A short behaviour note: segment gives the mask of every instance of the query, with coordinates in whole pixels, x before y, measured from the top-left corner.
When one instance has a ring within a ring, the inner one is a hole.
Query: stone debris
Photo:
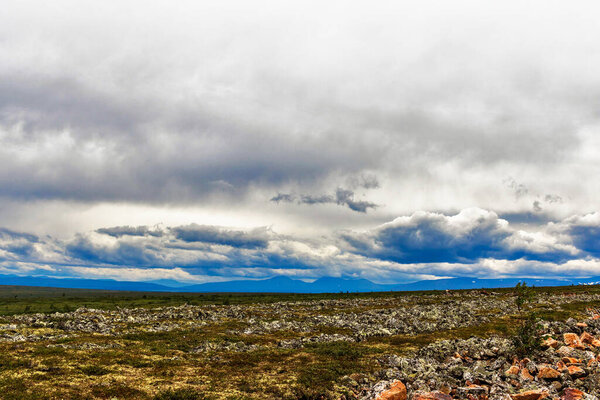
[[[405,385],[401,381],[397,380],[391,383],[391,387],[378,395],[377,400],[407,400],[407,390]]]
[[[495,318],[514,316],[517,312],[513,298],[491,292],[459,295],[450,292],[445,295],[430,295],[336,299],[237,305],[219,305],[163,307],[104,310],[81,308],[72,312],[45,314],[22,314],[0,318],[0,342],[49,341],[48,347],[83,350],[120,348],[119,337],[144,332],[165,332],[177,330],[202,330],[221,323],[228,334],[222,338],[194,344],[194,348],[183,350],[192,353],[211,353],[210,357],[218,357],[221,352],[250,352],[270,349],[299,349],[330,342],[372,343],[389,336],[398,335],[410,350],[399,354],[379,353],[372,357],[379,369],[363,379],[344,377],[340,381],[348,391],[344,399],[379,400],[513,400],[600,400],[600,314],[594,310],[586,321],[539,321],[535,334],[539,335],[540,346],[524,357],[509,338],[497,337],[437,340],[425,346],[410,346],[411,338],[416,335],[474,327],[490,322],[491,309]],[[569,296],[546,294],[538,298],[537,305],[551,311],[561,304],[576,301],[584,303],[600,302],[600,295],[580,294]],[[83,343],[50,343],[54,341],[79,336],[92,337]],[[272,335],[273,340],[256,342],[255,337]]]
[[[362,400],[384,398],[386,383],[400,381],[406,386],[408,400],[450,400],[454,399],[477,400],[539,400],[547,398],[565,400],[597,400],[600,395],[600,347],[592,345],[600,336],[599,318],[591,319],[584,325],[575,321],[542,323],[544,331],[542,344],[526,358],[515,358],[516,351],[509,340],[496,337],[484,339],[474,337],[466,340],[441,340],[424,347],[412,357],[387,356],[379,361],[384,368],[379,383],[363,390]],[[585,330],[579,333],[572,332],[574,326]],[[561,349],[569,349],[568,356],[563,355]]]
[[[230,351],[237,352],[246,352],[258,350],[263,347],[258,345],[252,344],[247,344],[241,341],[235,342],[211,342],[207,341],[200,346],[190,351],[193,353],[216,352]]]

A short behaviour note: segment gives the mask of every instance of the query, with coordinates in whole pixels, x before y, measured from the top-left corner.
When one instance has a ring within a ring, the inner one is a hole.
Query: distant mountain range
[[[179,292],[222,292],[310,293],[365,292],[390,291],[413,291],[471,289],[513,287],[519,282],[526,282],[531,286],[560,286],[600,284],[600,277],[595,277],[580,279],[541,279],[517,278],[499,279],[453,278],[434,280],[426,280],[403,284],[377,284],[365,279],[350,279],[330,277],[324,277],[310,283],[281,276],[263,280],[236,280],[183,286],[149,282],[135,282],[108,280],[37,277],[23,277],[11,275],[0,275],[0,285],[7,285],[68,288],[138,291]]]

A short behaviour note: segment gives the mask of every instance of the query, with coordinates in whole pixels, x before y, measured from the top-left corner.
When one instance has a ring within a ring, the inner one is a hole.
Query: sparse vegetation
[[[540,341],[540,328],[538,319],[535,313],[532,312],[519,324],[515,333],[512,339],[516,355],[522,358],[529,354],[530,354],[539,349]]]
[[[457,291],[451,292],[300,295],[272,295],[121,293],[70,290],[58,290],[11,288],[0,295],[0,370],[0,397],[8,399],[247,399],[338,399],[343,395],[350,400],[356,388],[351,383],[369,386],[375,383],[389,356],[412,356],[441,340],[497,337],[512,345],[519,357],[532,354],[539,347],[539,321],[562,321],[583,316],[600,302],[600,287],[540,288],[520,287],[481,293],[477,291]],[[52,312],[52,304],[60,314],[32,315],[36,311]],[[76,310],[84,304],[91,308],[111,311]],[[62,309],[69,310],[64,318]],[[144,307],[136,311],[131,306]]]
[[[520,314],[523,310],[525,304],[530,303],[534,298],[535,293],[533,289],[528,286],[526,282],[520,282],[516,284],[514,289],[515,293],[515,303]]]

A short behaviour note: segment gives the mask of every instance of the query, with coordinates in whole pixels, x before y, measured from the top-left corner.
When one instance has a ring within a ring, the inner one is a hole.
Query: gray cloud
[[[551,215],[541,212],[523,211],[525,212],[508,212],[499,214],[499,218],[503,219],[507,221],[511,224],[527,224],[532,225],[537,227],[542,226],[550,222],[554,222],[557,220]]]
[[[232,230],[220,227],[192,224],[190,225],[173,228],[172,230],[176,238],[188,242],[201,242],[208,243],[231,246],[231,247],[253,249],[267,247],[269,239],[270,233],[269,229],[265,227],[254,229],[248,232]]]
[[[416,1],[344,8],[308,2],[284,5],[266,0],[257,14],[255,5],[225,1],[216,6],[184,1],[179,8],[135,1],[98,7],[87,0],[73,4],[60,0],[48,6],[13,1],[0,12],[0,217],[11,230],[33,230],[39,238],[1,234],[4,260],[34,262],[160,265],[165,267],[230,268],[233,264],[264,272],[278,264],[303,270],[326,264],[329,272],[367,272],[327,254],[329,247],[345,256],[393,269],[403,262],[440,259],[462,264],[462,272],[476,273],[483,257],[544,263],[543,256],[563,261],[572,256],[570,245],[586,257],[595,257],[595,228],[564,223],[566,217],[596,208],[595,180],[600,143],[597,139],[600,59],[595,51],[600,30],[592,17],[599,11],[596,3],[576,10],[566,4],[500,2],[491,8],[460,1],[433,7]],[[473,206],[493,211],[502,217],[483,216],[458,233],[451,230],[450,215],[437,216],[431,210],[459,210]],[[318,235],[338,239],[285,240],[266,230],[249,231],[204,225],[182,225],[190,221],[219,225],[272,226],[291,235]],[[426,214],[413,225],[376,225],[421,210]],[[550,221],[563,228],[548,234]],[[298,247],[315,254],[298,256]],[[337,238],[336,230],[345,230],[344,240]],[[513,224],[528,225],[521,234]],[[163,229],[146,228],[163,221]]]
[[[544,201],[551,204],[554,203],[562,203],[563,201],[561,196],[554,194],[546,194],[544,197]]]
[[[64,241],[6,230],[0,230],[0,272],[8,268],[44,268],[52,266],[45,274],[64,277],[74,265],[80,275],[86,269],[111,268],[115,277],[121,267],[126,275],[130,269],[172,269],[180,280],[184,270],[190,280],[195,276],[230,277],[268,277],[282,274],[310,279],[322,276],[359,276],[377,280],[397,281],[409,276],[480,276],[517,275],[529,272],[539,275],[568,276],[580,274],[600,274],[600,253],[596,238],[600,229],[600,221],[597,214],[574,216],[538,229],[529,231],[518,230],[492,212],[480,209],[466,209],[452,215],[421,211],[364,231],[341,231],[334,236],[308,240],[291,236],[280,235],[264,227],[245,230],[195,224],[161,228],[161,235],[147,234],[148,227],[121,227],[100,229],[95,232],[83,233]]]
[[[399,24],[386,16],[400,14],[373,9],[378,25],[336,13],[299,13],[271,19],[255,16],[272,36],[246,28],[257,24],[221,9],[202,10],[197,24],[184,24],[188,17],[170,9],[172,23],[160,35],[140,17],[129,22],[138,25],[135,34],[117,20],[108,26],[83,11],[61,21],[67,26],[77,26],[82,30],[78,36],[56,27],[53,9],[37,15],[38,25],[25,24],[32,12],[16,7],[2,17],[0,77],[0,130],[10,133],[0,136],[2,167],[0,193],[9,198],[78,200],[87,202],[122,201],[161,204],[231,201],[242,202],[256,190],[281,191],[288,182],[298,187],[298,193],[318,192],[331,177],[342,179],[351,174],[362,177],[347,187],[377,188],[380,184],[371,171],[391,176],[416,176],[454,162],[463,171],[490,169],[503,163],[543,170],[545,165],[575,154],[581,141],[578,128],[598,122],[593,100],[600,96],[591,89],[582,94],[579,87],[592,87],[574,64],[568,73],[519,54],[540,48],[535,40],[527,45],[507,46],[511,30],[493,24],[491,33],[469,40],[470,50],[456,45],[464,39],[455,26],[471,27],[472,20],[443,20],[439,34],[408,34],[423,41],[418,47],[397,43]],[[330,18],[340,24],[340,32],[329,38],[320,18]],[[327,48],[340,40],[348,46],[338,60]],[[584,44],[564,54],[567,61],[587,52]],[[361,212],[373,205],[360,201],[347,206]],[[382,32],[377,41],[361,36],[358,32]],[[422,26],[411,20],[408,33],[421,32]],[[142,7],[139,13],[152,16],[153,7]],[[187,41],[180,38],[180,27],[185,25]],[[313,37],[305,36],[306,26],[312,27]],[[119,52],[123,47],[141,52]],[[372,58],[361,58],[367,48]],[[229,189],[210,183],[225,182]],[[105,12],[119,14],[110,5]],[[518,196],[527,189],[515,187]],[[549,29],[545,32],[552,37],[557,33]],[[110,30],[112,35],[97,35]]]
[[[146,235],[159,237],[163,235],[162,230],[155,228],[153,229],[146,226],[140,226],[136,227],[128,226],[116,226],[118,227],[101,228],[96,230],[96,232],[107,235],[115,237],[128,236],[146,236]]]
[[[521,234],[510,228],[507,221],[499,219],[495,213],[479,209],[466,209],[455,215],[451,216],[436,213],[418,212],[408,217],[402,217],[365,233],[346,232],[341,235],[341,239],[350,246],[351,251],[373,258],[383,259],[401,263],[473,263],[484,258],[511,260],[522,259],[562,261],[570,259],[576,255],[568,247],[549,238],[538,243],[535,237]]]
[[[528,195],[529,191],[529,189],[525,185],[514,180],[514,179],[510,177],[505,179],[504,183],[505,183],[507,187],[514,191],[514,194],[517,199],[521,198]]]
[[[34,245],[39,242],[39,238],[35,235],[20,232],[16,232],[5,228],[0,228],[0,249],[7,253],[4,255],[0,254],[0,260],[10,258],[27,259],[35,252]]]
[[[366,213],[369,208],[375,209],[380,206],[372,202],[355,200],[355,195],[354,191],[341,188],[337,188],[334,195],[313,195],[303,194],[299,196],[292,194],[279,193],[269,200],[276,203],[284,202],[289,203],[296,202],[299,204],[313,205],[320,204],[335,204],[348,207],[350,209],[357,212]],[[374,186],[369,186],[372,182],[366,184],[369,188]]]
[[[566,235],[573,245],[585,252],[594,257],[600,257],[600,213],[596,212],[588,214],[572,216],[556,224],[552,224],[552,229],[556,232]]]

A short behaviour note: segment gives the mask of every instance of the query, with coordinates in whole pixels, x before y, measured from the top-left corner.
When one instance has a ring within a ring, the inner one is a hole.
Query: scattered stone
[[[531,374],[527,368],[523,368],[520,373],[520,375],[521,379],[531,381],[535,378],[531,375]]]
[[[574,333],[564,333],[563,337],[566,345],[575,348],[585,348],[582,343],[578,335]]]
[[[452,400],[452,397],[450,395],[437,391],[433,392],[421,393],[417,393],[413,396],[412,400]]]
[[[563,392],[563,393],[560,399],[563,400],[581,400],[585,395],[585,393],[575,388],[566,388]]]
[[[585,343],[590,344],[595,340],[594,336],[593,336],[586,332],[583,332],[580,337],[581,342]]]
[[[566,346],[562,346],[556,351],[559,355],[564,356],[568,356],[572,354],[574,349],[571,347]]]
[[[574,365],[568,366],[568,374],[575,378],[581,377],[586,375],[586,371],[581,368],[577,366]]]
[[[512,365],[509,369],[505,371],[505,374],[508,375],[513,375],[515,376],[519,374],[520,369],[518,365]]]
[[[559,344],[559,342],[551,337],[549,337],[544,340],[543,340],[541,344],[540,344],[542,348],[558,348]]]
[[[405,385],[399,380],[395,380],[391,385],[390,389],[386,390],[379,395],[376,400],[407,400],[407,390]]]
[[[550,367],[541,367],[537,375],[538,379],[552,380],[560,378],[561,374],[556,370]]]
[[[511,395],[512,400],[539,400],[544,398],[548,396],[548,392],[540,389],[541,390],[531,390]]]

